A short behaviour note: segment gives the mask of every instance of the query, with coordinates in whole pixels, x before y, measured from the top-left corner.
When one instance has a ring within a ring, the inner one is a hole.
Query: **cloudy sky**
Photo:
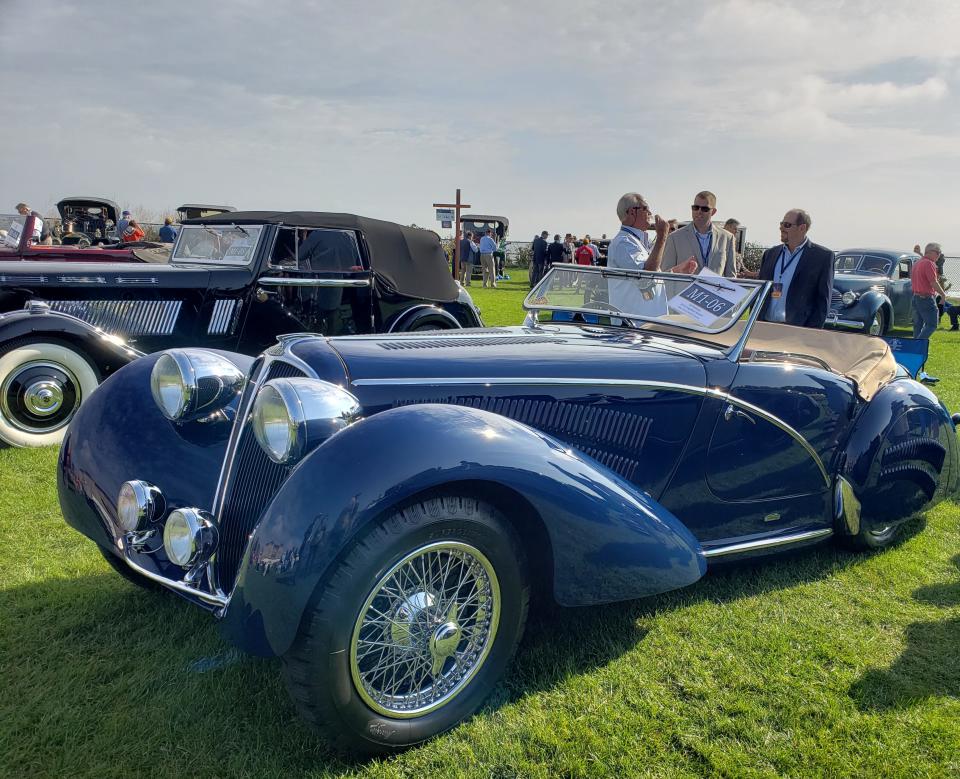
[[[326,2],[321,0],[133,3],[1,0],[0,65],[4,84],[0,213],[23,200],[45,213],[63,195],[98,194],[156,215],[185,202],[229,203],[240,208],[338,210],[434,227],[432,202],[452,198],[457,186],[475,211],[508,215],[513,239],[528,240],[536,231],[615,233],[615,202],[624,191],[640,190],[662,214],[688,219],[693,194],[704,188],[718,193],[719,217],[736,216],[748,226],[748,239],[765,244],[777,241],[776,223],[791,206],[811,211],[814,239],[835,249],[864,244],[903,248],[938,239],[949,253],[960,254],[960,223],[954,203],[960,172],[960,4],[956,0],[765,2],[751,0],[486,2]]]

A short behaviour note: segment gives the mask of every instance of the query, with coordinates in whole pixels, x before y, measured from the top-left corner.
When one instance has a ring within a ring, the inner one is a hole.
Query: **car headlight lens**
[[[841,300],[843,304],[848,307],[853,305],[857,301],[859,296],[855,292],[851,291],[847,291],[843,293]]]
[[[270,459],[279,464],[287,464],[297,461],[314,447],[359,418],[361,409],[358,400],[350,393],[338,386],[321,380],[302,378],[269,380],[259,391],[253,405],[252,416],[253,431],[258,442]]]
[[[164,549],[168,559],[175,564],[185,568],[207,559],[216,550],[218,535],[210,514],[199,509],[186,508],[173,510],[164,525],[163,541]]]
[[[218,354],[198,349],[179,349],[165,352],[154,365],[151,375],[151,389],[154,399],[164,416],[172,421],[180,421],[194,419],[211,414],[229,404],[242,390],[245,376],[233,363]]]
[[[142,531],[148,522],[157,521],[162,515],[164,508],[163,498],[159,490],[154,486],[139,480],[132,480],[124,483],[121,487],[117,501],[117,515],[120,526],[127,532]]]

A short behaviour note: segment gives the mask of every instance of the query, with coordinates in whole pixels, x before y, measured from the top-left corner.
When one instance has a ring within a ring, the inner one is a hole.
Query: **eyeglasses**
[[[784,229],[789,229],[796,226],[801,226],[801,223],[794,223],[783,221],[780,222],[780,227]]]
[[[637,205],[630,208],[629,210],[634,210],[649,211],[649,207],[648,205],[644,203],[644,204]]]
[[[713,209],[709,206],[704,206],[695,204],[690,207],[694,211],[698,211],[706,213],[711,211]]]

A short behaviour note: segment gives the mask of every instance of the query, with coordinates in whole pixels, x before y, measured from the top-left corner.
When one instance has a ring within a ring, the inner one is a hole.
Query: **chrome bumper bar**
[[[838,317],[828,315],[825,323],[825,327],[833,326],[834,327],[859,330],[865,330],[866,327],[864,322],[856,320],[842,319]]]

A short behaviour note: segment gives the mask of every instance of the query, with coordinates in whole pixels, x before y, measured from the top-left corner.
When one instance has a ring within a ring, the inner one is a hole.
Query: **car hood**
[[[866,274],[838,274],[834,275],[833,288],[841,292],[852,291],[862,292],[872,287],[884,288],[888,280],[885,276]]]
[[[587,380],[640,380],[675,383],[698,387],[705,387],[704,359],[720,357],[721,353],[717,348],[654,332],[571,326],[489,328],[378,336],[355,336],[327,339],[323,345],[335,349],[350,382],[358,389],[373,384],[384,387],[393,379],[395,384],[429,384],[431,379],[449,381],[461,379],[470,385],[488,379]],[[317,369],[324,361],[324,348],[313,339],[306,339],[295,346],[293,352]],[[329,363],[317,373],[330,375]]]
[[[250,283],[251,271],[246,268],[209,268],[201,266],[172,266],[164,264],[117,262],[38,262],[0,265],[0,287],[6,286],[27,287],[42,296],[43,290],[63,288],[76,289],[102,288],[107,289],[205,289],[212,285],[222,290],[241,289]]]

